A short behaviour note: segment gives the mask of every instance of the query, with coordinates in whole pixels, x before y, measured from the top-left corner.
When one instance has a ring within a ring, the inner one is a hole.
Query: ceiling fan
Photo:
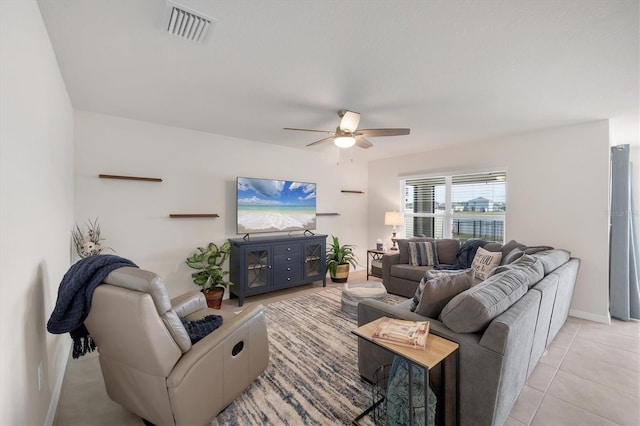
[[[339,124],[335,131],[314,130],[310,129],[290,128],[283,129],[290,130],[326,133],[332,136],[330,136],[311,143],[306,146],[310,146],[332,140],[334,141],[335,145],[341,148],[348,148],[355,145],[361,148],[369,148],[374,145],[365,138],[367,137],[392,136],[407,135],[410,133],[410,129],[406,128],[359,129],[357,129],[360,119],[360,113],[346,110],[339,110],[338,115],[341,119]]]

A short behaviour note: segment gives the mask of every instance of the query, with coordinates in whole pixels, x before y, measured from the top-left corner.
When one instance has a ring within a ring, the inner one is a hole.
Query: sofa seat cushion
[[[505,311],[522,297],[528,290],[528,282],[527,275],[518,269],[512,269],[493,275],[483,282],[455,296],[443,309],[439,319],[448,327],[455,332],[460,333],[476,332],[485,329],[493,319]]]
[[[398,264],[391,266],[391,276],[408,280],[419,282],[428,270],[433,269],[433,266],[412,266],[408,264]]]

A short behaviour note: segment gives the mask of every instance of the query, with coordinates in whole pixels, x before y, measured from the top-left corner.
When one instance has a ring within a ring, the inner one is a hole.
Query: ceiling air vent
[[[197,12],[175,2],[169,1],[168,0],[162,26],[171,34],[196,42],[202,42],[205,38],[208,32],[215,21],[211,18],[199,12]]]

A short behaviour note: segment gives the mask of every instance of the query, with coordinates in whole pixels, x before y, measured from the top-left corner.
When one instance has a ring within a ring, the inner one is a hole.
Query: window
[[[464,241],[471,238],[479,238],[492,241],[503,242],[506,210],[505,190],[506,184],[506,173],[502,171],[494,172],[439,176],[428,176],[408,178],[401,181],[404,197],[404,224],[406,237],[423,236],[435,238],[458,238]]]

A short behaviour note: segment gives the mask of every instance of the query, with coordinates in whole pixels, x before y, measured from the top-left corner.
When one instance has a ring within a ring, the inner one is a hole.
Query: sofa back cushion
[[[540,281],[545,276],[543,263],[540,259],[535,257],[532,255],[523,254],[520,258],[507,265],[499,266],[495,269],[494,273],[497,274],[506,271],[518,271],[524,274],[524,280],[527,284],[528,288],[532,287]]]
[[[544,271],[544,275],[546,275],[553,271],[557,268],[565,263],[570,259],[571,253],[565,250],[559,249],[554,249],[550,250],[539,251],[532,255],[534,257],[538,259],[542,263]]]
[[[455,296],[443,309],[439,319],[450,329],[458,333],[477,332],[486,328],[493,319],[505,311],[522,297],[528,290],[528,282],[525,274],[518,270],[508,270],[493,275],[483,282]]]
[[[452,265],[456,263],[457,254],[460,247],[460,241],[457,239],[439,239],[435,241],[437,254],[438,256],[438,263],[446,265]]]

